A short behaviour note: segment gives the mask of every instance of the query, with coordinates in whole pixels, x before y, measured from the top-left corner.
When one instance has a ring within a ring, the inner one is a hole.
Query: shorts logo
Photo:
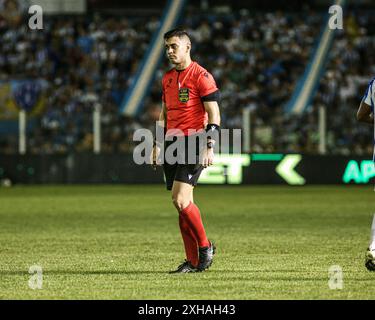
[[[189,89],[187,88],[181,88],[179,91],[179,101],[185,103],[189,101]]]

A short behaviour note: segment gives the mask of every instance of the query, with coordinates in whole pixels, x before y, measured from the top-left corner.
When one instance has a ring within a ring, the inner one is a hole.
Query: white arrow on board
[[[302,157],[301,155],[286,155],[281,161],[276,168],[276,171],[288,184],[293,185],[304,185],[306,181],[305,180],[302,176],[297,173],[294,169],[300,161],[301,161]]]

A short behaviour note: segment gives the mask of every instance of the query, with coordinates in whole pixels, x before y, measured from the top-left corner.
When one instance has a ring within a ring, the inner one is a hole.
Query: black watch
[[[214,146],[214,142],[211,141],[207,143],[207,147],[208,149],[212,149]]]

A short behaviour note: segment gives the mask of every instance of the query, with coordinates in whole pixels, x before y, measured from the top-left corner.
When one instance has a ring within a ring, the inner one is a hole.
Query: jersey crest
[[[180,89],[179,90],[179,101],[185,103],[189,101],[189,89],[187,88],[182,88]]]

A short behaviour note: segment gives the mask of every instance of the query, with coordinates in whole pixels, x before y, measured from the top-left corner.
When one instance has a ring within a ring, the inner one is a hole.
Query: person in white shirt
[[[375,77],[370,82],[367,89],[365,94],[362,100],[357,113],[357,119],[358,121],[367,123],[374,126],[374,145],[375,143],[375,136],[374,113],[375,91]],[[374,216],[371,229],[370,243],[366,253],[365,261],[365,265],[367,269],[371,271],[375,271],[375,214]],[[374,149],[373,161],[375,162],[375,144]]]

